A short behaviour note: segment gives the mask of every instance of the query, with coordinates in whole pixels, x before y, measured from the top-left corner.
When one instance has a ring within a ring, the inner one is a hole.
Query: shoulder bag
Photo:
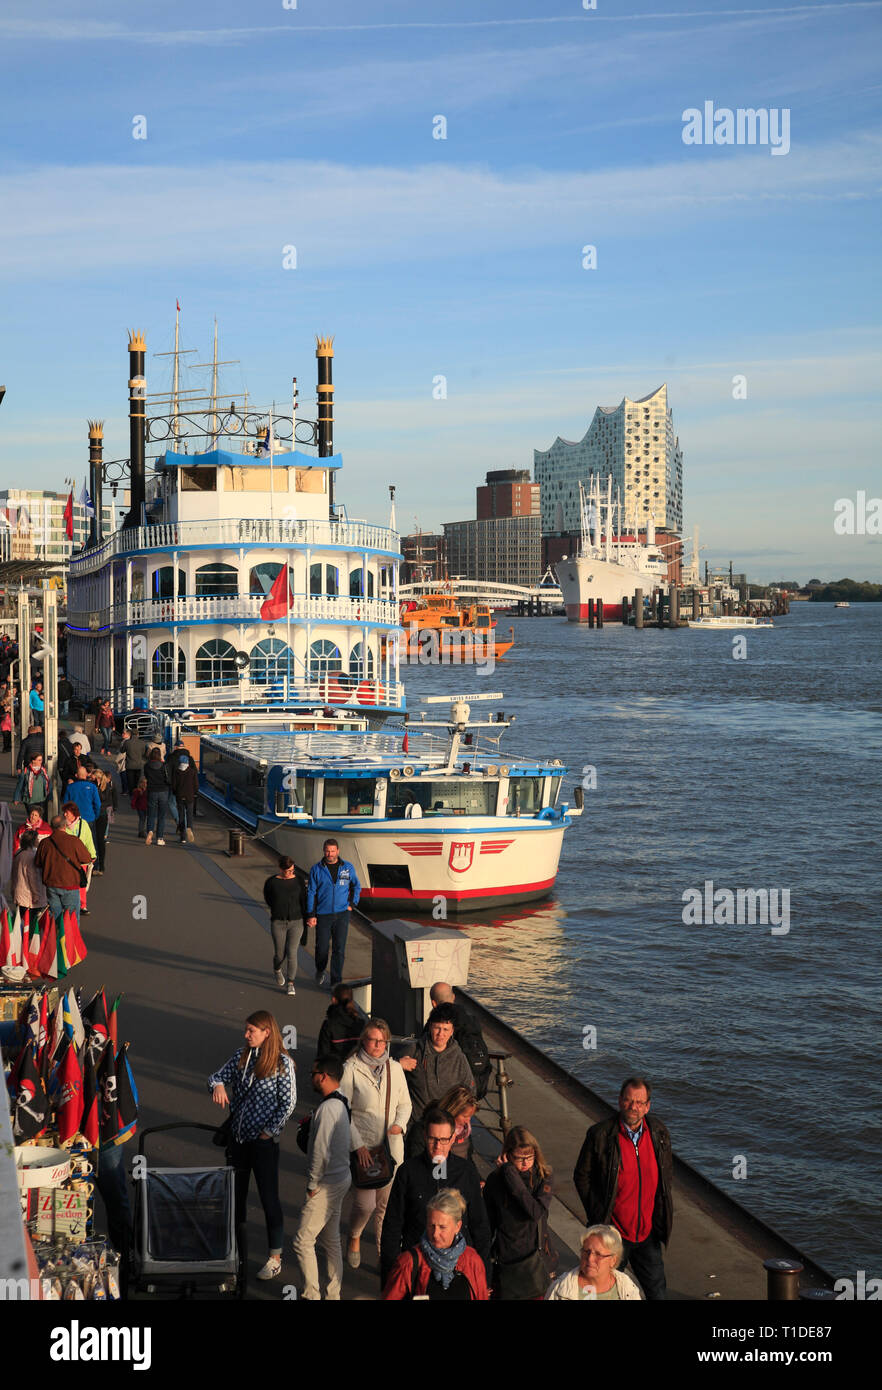
[[[78,871],[80,878],[80,887],[84,888],[88,886],[90,880],[90,876],[86,868],[77,861],[71,859],[56,845],[57,850],[67,862]]]
[[[350,1164],[353,1186],[364,1191],[383,1187],[392,1181],[395,1166],[388,1139],[388,1129],[391,1089],[391,1068],[388,1060],[385,1067],[386,1076],[386,1094],[383,1136],[380,1144],[368,1147],[371,1163],[365,1168],[359,1163],[357,1150],[350,1155]]]

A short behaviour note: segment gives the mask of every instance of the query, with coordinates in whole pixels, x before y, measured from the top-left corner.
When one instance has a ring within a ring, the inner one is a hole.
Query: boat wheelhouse
[[[254,830],[261,839],[305,869],[321,858],[326,837],[337,838],[342,856],[354,863],[365,901],[373,907],[430,911],[437,917],[548,897],[555,883],[565,831],[582,809],[581,787],[576,789],[574,810],[560,796],[566,769],[559,760],[501,759],[498,740],[510,723],[502,715],[482,722],[470,721],[468,700],[501,700],[501,695],[477,695],[454,699],[448,721],[410,721],[404,730],[365,733],[343,727],[331,732],[220,734],[201,738],[200,792]],[[447,703],[448,697],[426,697],[425,704]],[[446,739],[431,732],[446,729]]]
[[[368,710],[381,716],[404,709],[398,662],[398,571],[400,548],[397,530],[350,519],[334,500],[334,479],[343,462],[331,450],[330,422],[319,407],[318,458],[295,448],[296,429],[307,423],[287,417],[292,447],[275,444],[280,420],[271,416],[248,438],[249,417],[227,413],[225,433],[243,435],[237,452],[213,438],[204,453],[187,452],[180,442],[182,405],[176,400],[171,418],[174,445],[156,458],[150,483],[143,478],[144,405],[143,338],[130,339],[130,379],[132,435],[132,508],[122,529],[71,559],[68,592],[68,674],[78,695],[108,697],[116,710],[147,708],[168,712],[288,710],[316,705]],[[328,398],[332,340],[319,339],[320,402]],[[220,420],[214,400],[211,422]]]

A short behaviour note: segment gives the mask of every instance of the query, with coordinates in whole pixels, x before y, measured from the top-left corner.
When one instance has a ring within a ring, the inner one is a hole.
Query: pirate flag
[[[116,1061],[119,1129],[114,1142],[121,1145],[134,1134],[137,1128],[138,1100],[137,1091],[127,1056],[127,1043],[117,1052]]]
[[[49,1117],[49,1107],[44,1083],[38,1068],[33,1048],[30,1044],[26,1044],[24,1057],[17,1078],[17,1091],[13,1114],[13,1136],[20,1143],[35,1139],[45,1130]]]
[[[80,1125],[80,1131],[88,1144],[93,1147],[98,1146],[99,1134],[99,1105],[98,1084],[94,1059],[87,1046],[82,1056],[83,1072],[83,1110]]]
[[[97,1074],[98,1084],[98,1120],[100,1145],[103,1147],[114,1142],[119,1131],[119,1117],[116,1068],[113,1047],[111,1045],[104,1048]]]

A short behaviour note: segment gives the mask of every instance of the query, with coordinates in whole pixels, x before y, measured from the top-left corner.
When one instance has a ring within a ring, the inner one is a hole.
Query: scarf
[[[361,1046],[358,1050],[357,1059],[370,1070],[375,1084],[379,1086],[382,1081],[386,1065],[389,1060],[389,1050],[388,1045],[381,1057],[376,1060],[367,1054]]]
[[[419,1243],[419,1248],[429,1264],[431,1273],[442,1285],[445,1290],[449,1288],[456,1270],[456,1266],[466,1247],[465,1237],[460,1233],[449,1249],[439,1250],[432,1246],[424,1232]]]

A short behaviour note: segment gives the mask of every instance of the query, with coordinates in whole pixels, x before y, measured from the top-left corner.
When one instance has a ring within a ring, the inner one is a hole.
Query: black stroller
[[[134,1178],[133,1244],[126,1282],[128,1292],[164,1293],[168,1296],[194,1297],[198,1290],[230,1292],[240,1299],[245,1298],[247,1261],[245,1225],[235,1225],[234,1169],[225,1165],[194,1168],[151,1167],[136,1160]],[[214,1126],[179,1122],[140,1131],[137,1159],[143,1159],[147,1136],[183,1128],[216,1132]]]

